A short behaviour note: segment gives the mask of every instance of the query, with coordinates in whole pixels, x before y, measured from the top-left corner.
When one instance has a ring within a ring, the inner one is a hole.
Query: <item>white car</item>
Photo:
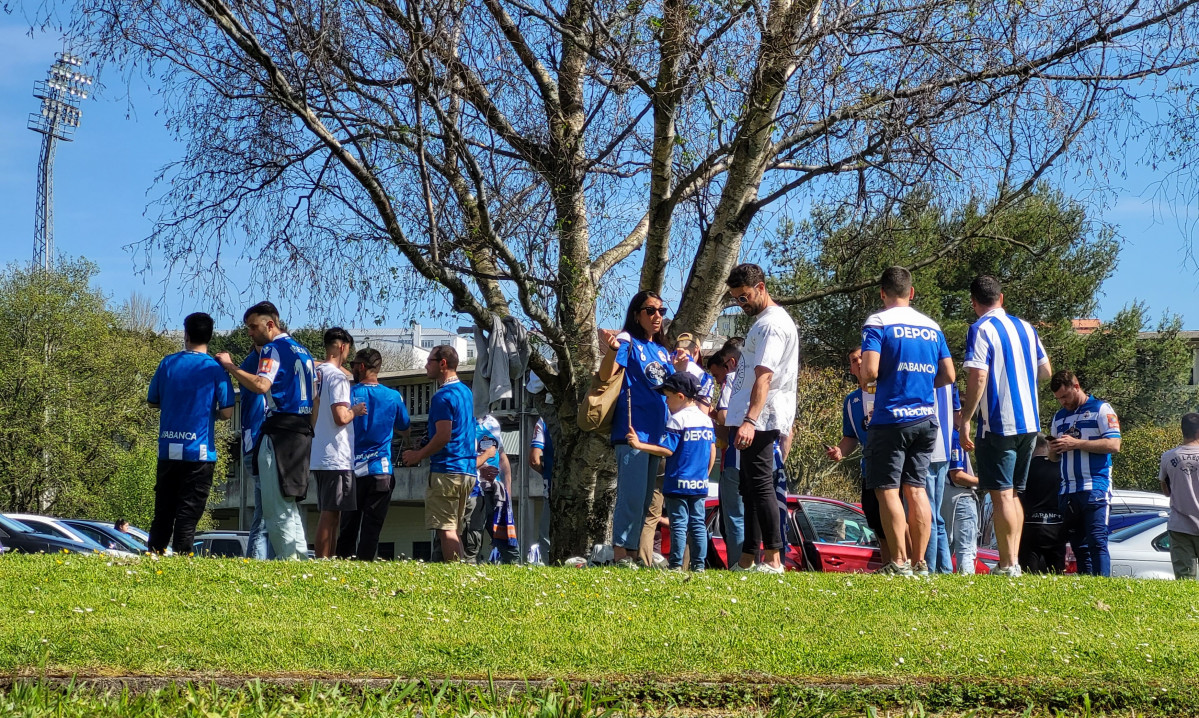
[[[97,551],[114,556],[129,557],[136,557],[137,554],[127,551],[106,548],[85,535],[62,522],[50,517],[17,513],[4,514],[9,518],[16,520],[37,532],[81,543],[93,548]]]
[[[1135,490],[1119,489],[1112,489],[1110,497],[1110,513],[1114,515],[1121,514],[1161,511],[1168,511],[1170,507],[1169,497],[1159,493]]]
[[[1169,534],[1167,530],[1167,517],[1161,516],[1113,532],[1109,538],[1109,551],[1112,577],[1123,577],[1165,579],[1173,579],[1174,575],[1169,550]]]

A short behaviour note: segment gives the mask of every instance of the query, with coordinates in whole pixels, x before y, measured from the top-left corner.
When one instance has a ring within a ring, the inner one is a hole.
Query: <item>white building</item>
[[[412,320],[408,328],[354,328],[349,330],[358,348],[370,347],[379,350],[386,358],[392,358],[410,365],[391,368],[398,370],[421,367],[426,359],[430,350],[439,345],[449,345],[454,347],[462,364],[475,364],[475,347],[473,327],[460,327],[455,331],[423,326]],[[406,363],[398,357],[412,357]]]

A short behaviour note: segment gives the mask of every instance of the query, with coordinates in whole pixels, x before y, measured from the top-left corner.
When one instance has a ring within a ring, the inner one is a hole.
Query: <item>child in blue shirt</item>
[[[694,571],[704,571],[707,547],[705,502],[708,494],[708,477],[716,459],[715,435],[711,419],[696,403],[701,390],[699,379],[688,372],[679,372],[668,376],[658,390],[664,393],[671,416],[665,432],[655,445],[641,441],[631,430],[626,438],[630,447],[666,459],[663,493],[670,522],[671,537],[668,564],[671,569],[682,570],[684,547],[690,548],[690,568]]]

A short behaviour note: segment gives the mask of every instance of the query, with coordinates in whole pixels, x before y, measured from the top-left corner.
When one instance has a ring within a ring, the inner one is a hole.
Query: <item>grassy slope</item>
[[[641,571],[430,566],[416,563],[247,563],[239,561],[175,559],[108,564],[104,559],[4,556],[0,566],[0,671],[108,674],[250,673],[349,676],[553,677],[620,680],[643,675],[688,680],[783,678],[811,681],[1014,680],[1022,684],[1162,686],[1192,690],[1199,662],[1199,583],[1049,578],[939,577],[928,581],[837,575],[746,576],[713,571],[696,577]]]

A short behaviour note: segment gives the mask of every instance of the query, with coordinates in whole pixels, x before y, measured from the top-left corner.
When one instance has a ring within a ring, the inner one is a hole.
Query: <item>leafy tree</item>
[[[110,308],[107,297],[89,286],[97,268],[85,260],[61,260],[52,272],[10,265],[0,275],[0,359],[6,371],[0,373],[0,506],[9,511],[26,511],[116,518],[103,493],[117,475],[136,476],[140,481],[141,502],[152,506],[153,462],[146,458],[154,453],[157,440],[157,415],[144,401],[148,383],[160,359],[172,349],[171,343],[150,332],[126,330],[124,316]],[[134,512],[132,503],[120,510]]]
[[[706,333],[723,305],[723,281],[751,236],[785,214],[813,204],[875,217],[893,214],[919,186],[967,217],[928,251],[907,258],[911,266],[928,267],[959,248],[995,237],[995,217],[1027,195],[1052,167],[1120,157],[1129,132],[1157,129],[1131,111],[1139,98],[1184,103],[1198,39],[1199,7],[1190,0],[1113,4],[1107,0],[1004,2],[797,0],[603,3],[596,0],[424,0],[297,0],[85,0],[69,4],[75,32],[101,61],[150,69],[161,82],[169,123],[186,146],[183,158],[165,173],[162,211],[148,245],[163,252],[177,276],[224,297],[223,266],[249,257],[264,289],[305,290],[329,303],[344,301],[328,287],[342,287],[367,303],[422,297],[432,283],[479,325],[515,313],[544,336],[553,358],[534,353],[533,368],[546,383],[560,417],[550,425],[559,453],[553,549],[558,558],[583,552],[609,513],[597,477],[611,457],[604,437],[577,432],[570,419],[598,360],[597,309],[628,296],[620,278],[635,275],[642,289],[663,289],[668,275],[683,278],[674,330]],[[781,298],[790,305],[864,286],[840,283]]]
[[[996,214],[988,237],[947,250],[940,260],[914,272],[915,306],[941,324],[955,356],[961,357],[968,328],[976,319],[969,300],[969,283],[980,274],[991,274],[1002,280],[1007,310],[1041,327],[1069,327],[1069,319],[1090,315],[1096,306],[1098,287],[1115,269],[1119,247],[1112,230],[1089,220],[1082,206],[1056,190],[1041,185],[1034,193]],[[931,193],[923,190],[915,194],[895,212],[864,222],[836,213],[817,211],[809,221],[784,226],[767,248],[779,271],[773,280],[778,291],[793,294],[811,293],[826,285],[869,284],[858,291],[820,296],[793,313],[805,341],[805,361],[818,366],[844,367],[846,352],[859,345],[863,319],[881,306],[874,280],[887,266],[910,264],[913,257],[925,256],[944,247],[943,237],[958,233],[984,210],[974,203],[959,213],[935,203]]]
[[[1083,335],[1060,328],[1054,337],[1046,342],[1055,370],[1068,369],[1076,374],[1084,390],[1110,402],[1120,418],[1123,427],[1154,426],[1175,427],[1182,414],[1194,410],[1199,399],[1199,390],[1189,385],[1193,351],[1179,335],[1182,320],[1177,316],[1163,317],[1155,327],[1149,323],[1144,305],[1135,304],[1120,311],[1115,318],[1090,334]],[[1041,394],[1042,413],[1046,420],[1061,407],[1044,385]],[[1147,336],[1140,334],[1151,329],[1156,329]]]

